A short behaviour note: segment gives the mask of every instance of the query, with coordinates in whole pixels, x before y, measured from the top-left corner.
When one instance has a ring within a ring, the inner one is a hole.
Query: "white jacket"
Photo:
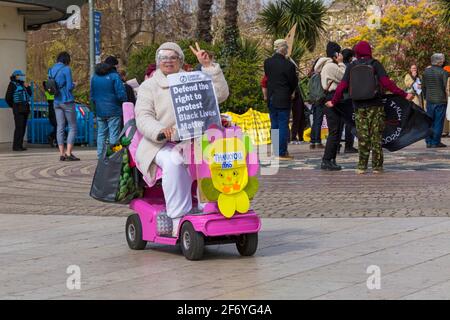
[[[148,176],[152,181],[155,177],[157,168],[153,160],[158,152],[166,142],[158,142],[157,137],[161,130],[168,127],[176,127],[175,113],[172,101],[167,78],[159,68],[155,73],[152,78],[148,79],[140,86],[135,109],[136,124],[139,131],[143,136],[136,151],[136,162],[139,169],[144,173],[148,173]],[[217,97],[219,103],[225,101],[229,94],[228,86],[222,71],[219,65],[215,63],[207,68],[202,68],[203,72],[211,76]]]
[[[342,79],[345,73],[346,67],[344,63],[340,63],[338,64],[334,63],[332,59],[327,57],[323,57],[318,60],[313,70],[321,74],[321,81],[323,89],[326,90],[330,86],[329,91],[334,91]],[[331,87],[330,84],[331,82]]]

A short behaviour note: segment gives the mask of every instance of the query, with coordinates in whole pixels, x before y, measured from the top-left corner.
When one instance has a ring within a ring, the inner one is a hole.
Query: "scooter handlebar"
[[[160,141],[158,142],[165,140],[166,138],[166,137],[165,133],[161,132],[162,133],[159,133],[157,137],[157,141]]]

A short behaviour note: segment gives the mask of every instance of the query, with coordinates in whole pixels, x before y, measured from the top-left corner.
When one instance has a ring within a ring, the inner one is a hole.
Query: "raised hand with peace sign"
[[[210,67],[212,64],[212,60],[208,53],[204,50],[201,49],[197,41],[195,44],[196,45],[196,49],[191,46],[190,47],[191,51],[195,54],[200,64],[204,67]]]

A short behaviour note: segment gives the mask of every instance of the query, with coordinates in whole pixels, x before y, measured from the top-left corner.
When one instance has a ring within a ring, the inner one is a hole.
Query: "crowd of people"
[[[441,148],[447,146],[441,142],[441,136],[449,133],[448,123],[445,118],[450,87],[449,82],[450,67],[445,65],[445,55],[437,53],[431,56],[431,65],[420,74],[417,65],[412,65],[404,80],[404,91],[391,80],[382,64],[372,56],[371,44],[362,40],[354,48],[342,50],[341,46],[333,41],[326,45],[325,56],[316,59],[309,73],[310,96],[305,97],[300,89],[296,65],[288,57],[289,46],[286,40],[280,39],[274,42],[274,54],[264,62],[264,76],[261,82],[262,91],[269,110],[272,130],[278,130],[275,154],[280,161],[293,159],[288,150],[288,144],[299,144],[303,141],[304,131],[310,125],[310,149],[323,149],[321,170],[336,171],[343,169],[337,163],[336,156],[340,153],[342,136],[346,136],[344,153],[359,153],[357,172],[361,174],[367,172],[369,157],[371,153],[373,173],[383,172],[382,138],[385,116],[382,95],[387,91],[411,101],[426,111],[433,120],[433,134],[426,139],[427,148]],[[101,156],[106,144],[116,144],[123,126],[122,107],[123,102],[137,103],[134,91],[126,82],[126,72],[119,69],[119,62],[116,57],[110,56],[95,67],[95,73],[91,80],[90,99],[97,115],[97,157]],[[53,128],[49,136],[50,144],[59,147],[60,161],[80,161],[73,153],[77,127],[76,122],[75,99],[72,93],[76,85],[72,78],[71,57],[67,52],[61,52],[57,57],[56,62],[48,71],[48,80],[43,83],[49,107],[49,120]],[[15,123],[13,151],[25,151],[23,143],[30,108],[31,90],[22,71],[16,70],[12,75],[5,99],[13,110]],[[349,124],[345,122],[341,111],[343,107],[354,109],[359,149],[354,148],[355,137]],[[158,74],[159,66],[165,60],[147,67],[145,77],[146,81]],[[322,144],[322,127],[325,116],[328,129],[326,144]],[[181,69],[186,71],[203,70],[201,63],[194,67],[187,65],[183,62]],[[214,61],[211,53],[205,51],[210,60]],[[312,121],[307,120],[307,114],[312,114]],[[66,123],[69,130],[66,135]],[[169,137],[172,132],[166,130]]]
[[[261,82],[264,98],[267,102],[270,115],[272,130],[278,130],[279,134],[277,143],[278,147],[274,152],[280,161],[293,159],[288,150],[288,143],[297,144],[303,140],[303,130],[305,126],[305,104],[310,103],[312,115],[310,149],[324,149],[321,166],[321,170],[338,171],[343,168],[336,163],[336,158],[341,148],[341,140],[345,129],[345,153],[359,153],[359,160],[356,172],[361,175],[367,172],[370,154],[372,154],[372,168],[374,173],[383,173],[383,156],[382,141],[385,124],[385,113],[382,98],[386,91],[411,101],[427,111],[432,120],[432,135],[426,138],[426,148],[442,148],[447,146],[440,141],[444,128],[445,117],[450,88],[449,67],[445,65],[445,55],[438,53],[431,55],[431,65],[424,70],[423,77],[419,77],[417,65],[413,65],[405,78],[405,90],[398,87],[389,77],[383,65],[373,57],[370,43],[361,40],[354,48],[342,50],[341,46],[334,42],[328,42],[326,49],[326,56],[316,59],[310,72],[309,97],[302,97],[299,93],[299,87],[296,66],[287,58],[288,46],[287,40],[279,39],[274,42],[274,55],[266,60],[264,64],[265,75]],[[349,124],[345,122],[341,111],[346,108],[350,108],[354,111],[358,143],[358,149],[354,148],[354,137]],[[327,122],[328,130],[326,145],[322,145],[321,132],[324,114]],[[289,136],[289,120],[292,111],[292,117],[291,136]]]
[[[76,84],[72,79],[71,56],[66,52],[60,52],[57,57],[56,62],[48,71],[48,80],[41,83],[48,103],[48,118],[53,130],[48,136],[48,142],[53,147],[58,147],[60,155],[60,161],[81,161],[74,155],[73,150],[77,133],[76,112],[75,99],[73,94]],[[113,56],[109,56],[101,63],[96,66],[94,75],[91,80],[90,99],[95,108],[97,119],[97,155],[100,156],[107,142],[113,145],[117,143],[120,132],[123,126],[122,119],[122,103],[127,102],[136,103],[136,97],[133,89],[126,82],[126,71],[118,71],[119,60]],[[25,82],[25,74],[20,70],[15,70],[11,76],[5,99],[13,111],[15,122],[15,128],[13,144],[13,151],[26,151],[23,145],[30,109],[32,90],[29,84]]]

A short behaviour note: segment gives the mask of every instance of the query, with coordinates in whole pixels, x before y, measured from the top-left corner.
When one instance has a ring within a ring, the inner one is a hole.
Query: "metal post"
[[[95,4],[95,0],[89,0],[89,50],[90,56],[89,54],[90,60],[90,75],[91,79],[94,74],[95,66],[95,50],[94,45],[95,47],[94,40],[94,36],[95,38],[94,31],[94,16]]]

